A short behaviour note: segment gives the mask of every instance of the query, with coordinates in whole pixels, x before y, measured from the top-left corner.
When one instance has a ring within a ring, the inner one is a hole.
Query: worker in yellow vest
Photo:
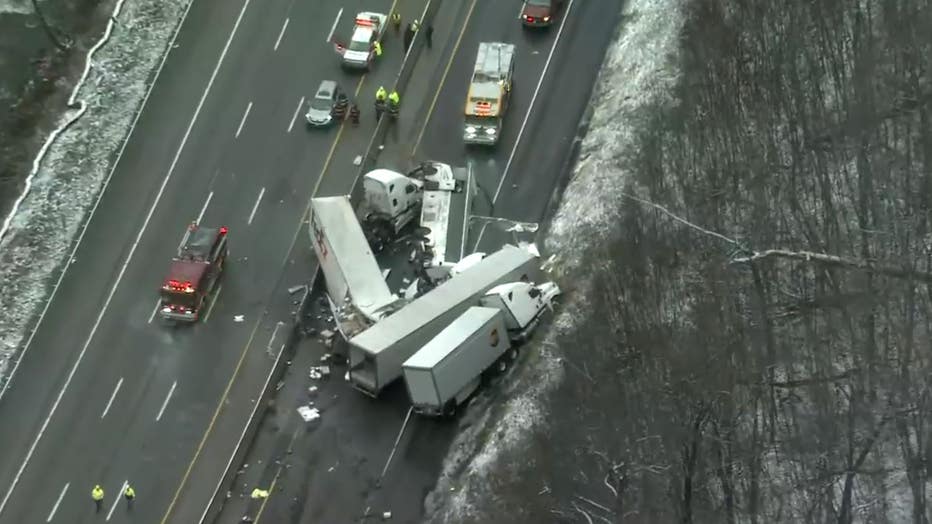
[[[96,512],[101,512],[104,495],[104,490],[99,485],[95,485],[91,493],[92,498],[95,504]]]

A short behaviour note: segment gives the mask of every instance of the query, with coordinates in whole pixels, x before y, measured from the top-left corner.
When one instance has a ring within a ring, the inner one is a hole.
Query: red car
[[[551,25],[562,7],[563,0],[526,0],[520,16],[523,26],[530,27],[546,27]]]

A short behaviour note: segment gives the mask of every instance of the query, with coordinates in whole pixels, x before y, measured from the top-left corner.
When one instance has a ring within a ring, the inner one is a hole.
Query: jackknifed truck
[[[491,254],[458,275],[445,281],[355,336],[349,339],[349,378],[353,386],[366,394],[375,397],[388,385],[402,376],[402,364],[470,307],[478,305],[482,296],[497,285],[512,282],[533,282],[541,276],[538,257],[526,250],[506,244],[501,250]]]
[[[414,411],[420,414],[432,416],[451,416],[480,386],[484,374],[495,366],[499,372],[506,370],[508,362],[517,359],[517,345],[526,339],[539,322],[540,317],[551,305],[559,290],[555,284],[549,282],[537,286],[527,282],[513,282],[496,286],[480,300],[480,305],[469,308],[419,350],[403,364],[404,379]]]

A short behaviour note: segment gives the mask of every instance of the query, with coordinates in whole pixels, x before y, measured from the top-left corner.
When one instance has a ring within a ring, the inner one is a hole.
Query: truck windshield
[[[467,116],[465,120],[465,126],[484,127],[493,127],[497,126],[497,118],[489,116],[490,117]]]
[[[163,300],[166,304],[184,307],[187,308],[194,308],[196,304],[195,299],[196,293],[171,292],[173,291],[162,290],[161,295]]]
[[[349,45],[348,50],[353,51],[365,52],[369,50],[369,46],[367,42],[363,41],[351,41]]]

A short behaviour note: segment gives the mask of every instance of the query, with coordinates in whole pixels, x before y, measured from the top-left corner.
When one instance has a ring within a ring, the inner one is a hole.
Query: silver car
[[[333,120],[334,109],[342,92],[336,81],[330,80],[324,80],[320,84],[314,96],[311,100],[305,117],[309,126],[318,127],[329,125]]]

